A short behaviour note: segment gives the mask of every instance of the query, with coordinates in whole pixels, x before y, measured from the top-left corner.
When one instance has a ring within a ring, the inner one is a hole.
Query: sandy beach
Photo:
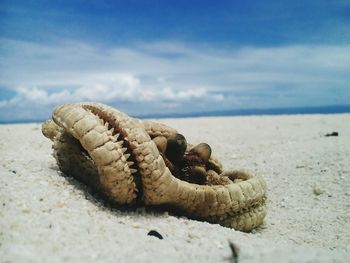
[[[194,144],[206,141],[227,168],[245,169],[265,178],[268,186],[268,213],[264,224],[251,233],[244,233],[217,225],[174,216],[165,211],[149,211],[143,208],[132,211],[122,211],[111,207],[95,195],[91,195],[85,186],[73,179],[62,176],[52,155],[51,142],[41,134],[41,124],[0,125],[0,262],[16,262],[235,262],[229,244],[234,243],[239,250],[238,262],[350,262],[350,114],[330,115],[302,115],[194,118],[157,120],[175,128]],[[146,234],[153,229],[162,234],[163,240]],[[339,136],[324,136],[333,132],[338,132]]]

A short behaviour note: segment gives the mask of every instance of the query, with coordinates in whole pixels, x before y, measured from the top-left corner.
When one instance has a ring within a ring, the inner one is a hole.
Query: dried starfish
[[[54,154],[60,168],[63,172],[73,176],[94,187],[118,204],[131,204],[138,201],[148,205],[167,205],[178,209],[188,216],[209,221],[243,231],[249,231],[261,224],[266,214],[266,186],[263,178],[240,171],[223,171],[222,164],[211,154],[205,166],[205,171],[211,179],[205,186],[184,181],[174,176],[165,163],[165,156],[161,153],[165,148],[156,147],[163,136],[167,140],[177,134],[176,130],[162,124],[134,119],[119,111],[106,105],[95,103],[81,103],[76,104],[59,105],[53,112],[53,121],[44,122],[42,129],[44,135],[53,141]],[[194,147],[188,146],[186,151],[187,155]],[[209,168],[216,167],[216,171]]]

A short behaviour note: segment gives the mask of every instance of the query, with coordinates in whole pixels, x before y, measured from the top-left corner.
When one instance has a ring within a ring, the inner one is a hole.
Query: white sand
[[[176,128],[192,143],[208,142],[226,167],[243,168],[262,175],[266,179],[269,189],[269,206],[268,215],[263,226],[249,234],[212,224],[172,216],[165,212],[148,212],[143,209],[134,212],[112,209],[90,195],[84,186],[74,180],[61,177],[51,153],[51,142],[42,136],[39,124],[17,125],[0,125],[0,262],[7,262],[230,262],[231,254],[228,241],[235,243],[240,249],[239,262],[350,262],[350,114],[338,115],[319,115],[205,118],[187,119],[169,119],[161,121]],[[163,241],[146,234],[153,228],[163,235]],[[324,134],[335,131],[339,132],[339,137],[324,137]]]

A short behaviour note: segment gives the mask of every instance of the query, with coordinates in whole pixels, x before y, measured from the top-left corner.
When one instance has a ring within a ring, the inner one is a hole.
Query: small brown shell
[[[203,163],[207,163],[209,160],[211,156],[212,151],[210,146],[206,143],[200,143],[191,149],[188,154],[191,155],[195,155],[199,157],[203,162]]]

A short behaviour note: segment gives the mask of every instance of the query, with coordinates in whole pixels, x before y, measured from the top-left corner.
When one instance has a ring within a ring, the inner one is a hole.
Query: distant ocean
[[[335,106],[331,106],[309,107],[281,108],[259,109],[237,109],[218,111],[203,112],[187,113],[159,114],[152,114],[137,116],[135,116],[142,119],[151,118],[180,118],[203,117],[212,117],[227,116],[241,116],[264,115],[282,115],[305,114],[329,114],[350,113],[350,105],[339,105]]]
[[[218,111],[199,112],[187,113],[174,113],[156,114],[140,115],[132,116],[137,118],[146,119],[176,118],[210,117],[229,116],[234,116],[273,115],[283,115],[306,114],[329,114],[350,113],[350,105],[338,105],[336,106],[331,106],[309,107],[281,108],[259,109],[237,109]],[[0,124],[30,123],[37,123],[45,121],[41,119],[31,119],[29,120],[24,120],[2,121],[0,119]]]

